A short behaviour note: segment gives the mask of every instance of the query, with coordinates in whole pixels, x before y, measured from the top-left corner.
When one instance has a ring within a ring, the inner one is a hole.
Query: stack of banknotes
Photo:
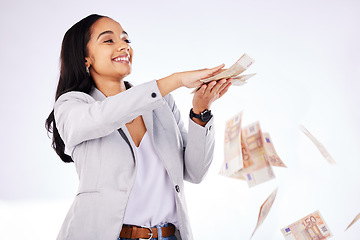
[[[207,83],[212,81],[216,81],[222,79],[226,79],[231,78],[233,79],[232,84],[234,86],[241,86],[245,84],[247,80],[255,75],[255,73],[251,74],[243,75],[239,75],[242,73],[249,67],[254,63],[254,60],[250,58],[247,54],[243,54],[238,61],[234,63],[231,67],[214,76],[201,80],[203,83]],[[194,93],[202,86],[198,87],[191,92]]]

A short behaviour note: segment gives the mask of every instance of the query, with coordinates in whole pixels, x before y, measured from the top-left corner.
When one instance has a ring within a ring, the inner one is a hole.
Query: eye
[[[113,40],[111,39],[104,41],[104,43],[113,43]]]
[[[124,42],[129,44],[130,42],[131,44],[131,40],[129,38],[128,34],[123,32],[120,36],[120,39],[124,41]]]

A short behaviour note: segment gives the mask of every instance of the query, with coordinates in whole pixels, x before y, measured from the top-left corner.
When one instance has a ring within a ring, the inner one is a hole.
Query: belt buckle
[[[151,232],[147,234],[151,236],[150,237],[146,239],[147,238],[139,238],[139,240],[150,240],[153,236],[153,232],[151,228],[150,227],[142,226],[140,227],[145,228],[149,230]]]

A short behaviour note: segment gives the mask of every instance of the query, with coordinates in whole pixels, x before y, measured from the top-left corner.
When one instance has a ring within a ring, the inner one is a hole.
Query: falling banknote
[[[259,122],[255,122],[243,128],[241,136],[242,138],[241,144],[242,146],[242,152],[244,169],[242,170],[248,184],[250,188],[251,187],[275,178],[273,171],[272,166],[269,161],[269,157],[267,155],[264,144],[264,138],[260,126]]]
[[[224,141],[224,162],[220,174],[226,176],[245,180],[245,177],[238,171],[243,169],[243,165],[241,147],[241,129],[242,111],[236,115],[226,122],[226,125]]]
[[[328,239],[333,236],[329,228],[325,222],[319,211],[315,211],[315,212],[286,227],[281,230],[286,240],[313,240]]]
[[[255,75],[256,74],[251,74],[239,76],[237,76],[243,72],[254,63],[254,60],[247,55],[248,54],[243,54],[238,61],[234,63],[231,67],[225,70],[214,76],[201,80],[204,84],[205,83],[212,81],[216,81],[222,79],[233,78],[234,80],[232,84],[236,86],[241,86],[245,84],[247,79],[248,79]],[[201,86],[200,86],[191,92],[191,93],[195,93]]]
[[[332,157],[322,144],[302,125],[299,125],[300,130],[312,141],[324,157],[330,164],[336,164],[336,163]]]
[[[360,212],[353,220],[346,229],[345,231],[349,228],[357,221],[360,219]]]
[[[250,238],[251,239],[258,228],[264,221],[268,214],[271,208],[276,197],[277,191],[277,189],[275,189],[262,205],[260,208],[257,224]]]
[[[263,133],[264,140],[264,144],[266,152],[269,158],[270,163],[272,166],[285,167],[287,166],[285,165],[277,154],[274,147],[271,139],[269,133]]]

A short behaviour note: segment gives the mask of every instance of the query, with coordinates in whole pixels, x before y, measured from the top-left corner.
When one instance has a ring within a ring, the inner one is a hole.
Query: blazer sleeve
[[[165,97],[172,111],[183,139],[184,145],[184,180],[194,183],[200,183],[204,178],[208,170],[213,159],[214,153],[215,140],[214,121],[214,115],[210,120],[204,127],[199,125],[192,120],[188,116],[189,122],[188,132],[185,128],[178,109],[172,96],[170,94]]]
[[[72,152],[73,148],[80,143],[85,141],[102,137],[108,135],[122,126],[122,125],[140,115],[142,111],[154,109],[165,103],[158,88],[156,80],[138,85],[116,95],[108,97],[102,101],[97,101],[89,95],[82,92],[69,92],[61,95],[55,103],[54,108],[55,122],[60,135],[63,140],[68,151]]]

